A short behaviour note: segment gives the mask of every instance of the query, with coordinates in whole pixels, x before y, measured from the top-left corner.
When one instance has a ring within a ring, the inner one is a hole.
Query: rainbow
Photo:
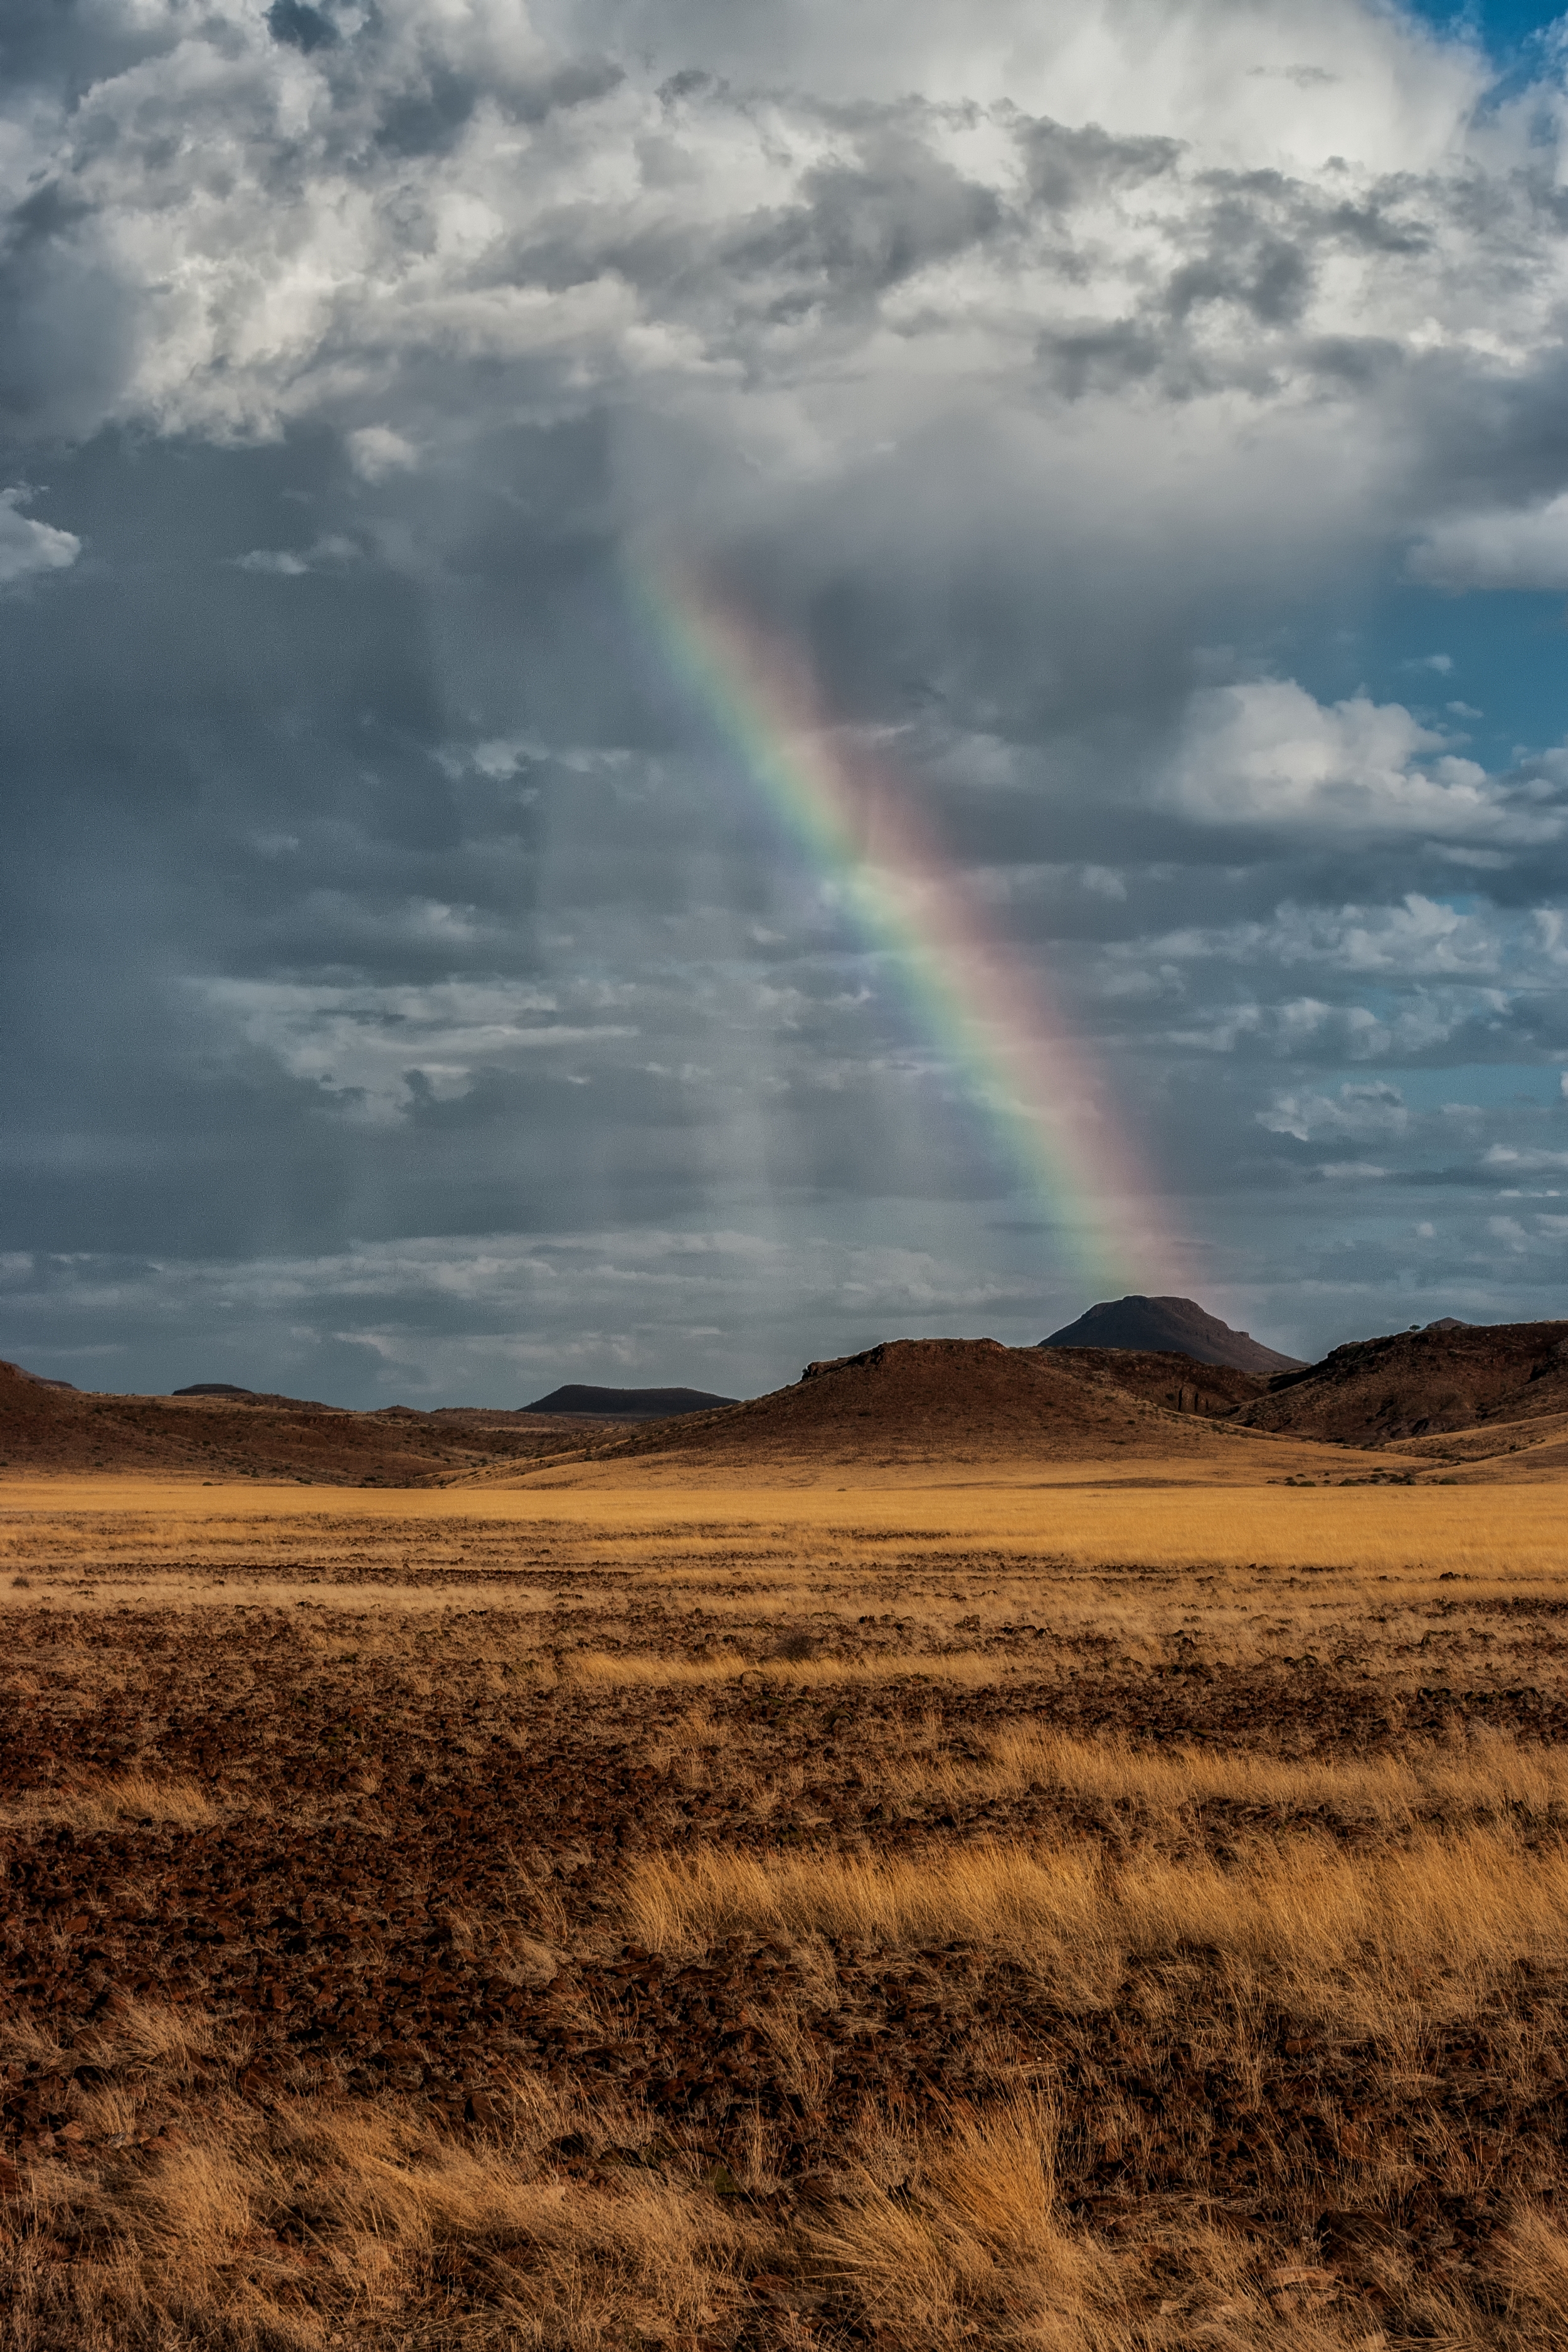
[[[1116,1120],[1104,1086],[1043,990],[1038,974],[996,936],[991,910],[938,841],[886,761],[830,720],[800,656],[689,571],[664,568],[633,575],[634,594],[673,670],[742,757],[750,775],[810,859],[855,912],[869,941],[892,961],[918,1025],[987,1117],[1024,1192],[1042,1206],[1081,1274],[1098,1283],[1167,1289],[1181,1265],[1131,1139]]]

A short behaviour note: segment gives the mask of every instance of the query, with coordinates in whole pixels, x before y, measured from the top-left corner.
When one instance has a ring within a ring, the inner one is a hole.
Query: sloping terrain
[[[1499,1480],[1553,1478],[1568,1468],[1568,1412],[1535,1414],[1514,1422],[1491,1421],[1474,1430],[1393,1441],[1379,1450],[1391,1463],[1401,1458],[1426,1468],[1438,1464],[1451,1475],[1444,1483],[1495,1483]]]
[[[0,1472],[127,1471],[208,1477],[256,1476],[334,1484],[434,1486],[500,1462],[529,1463],[582,1444],[582,1423],[565,1417],[458,1408],[423,1413],[403,1406],[363,1413],[250,1392],[158,1397],[88,1393],[62,1388],[0,1361]]]
[[[530,1412],[633,1422],[677,1417],[697,1411],[726,1407],[739,1401],[730,1397],[681,1387],[628,1389],[567,1383],[529,1406]]]
[[[657,1455],[737,1466],[806,1462],[822,1466],[968,1462],[1001,1458],[1095,1459],[1120,1454],[1167,1456],[1219,1444],[1201,1416],[1133,1392],[1118,1382],[1121,1358],[1108,1351],[1075,1351],[1068,1361],[1037,1349],[1009,1349],[991,1339],[889,1341],[847,1359],[812,1363],[792,1386],[716,1413],[691,1416],[674,1425],[639,1433],[595,1457],[600,1464]]]
[[[1300,1362],[1235,1330],[1185,1297],[1130,1295],[1115,1302],[1101,1302],[1039,1344],[1044,1348],[1100,1349],[1179,1353],[1205,1364],[1265,1374],[1298,1369]]]
[[[1126,1391],[1175,1412],[1224,1419],[1269,1391],[1268,1375],[1205,1362],[1182,1352],[1053,1347],[1053,1363],[1102,1381],[1107,1380]]]
[[[1250,1428],[1365,1448],[1539,1420],[1568,1412],[1568,1323],[1554,1321],[1491,1326],[1447,1324],[1347,1344],[1305,1370],[1270,1381],[1268,1393],[1242,1407],[1237,1418]]]

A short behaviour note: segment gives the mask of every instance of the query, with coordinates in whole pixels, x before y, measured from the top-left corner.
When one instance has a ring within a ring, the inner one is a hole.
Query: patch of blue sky
[[[1518,1108],[1553,1108],[1568,1115],[1559,1081],[1561,1064],[1555,1061],[1534,1066],[1513,1060],[1492,1063],[1378,1066],[1373,1074],[1364,1063],[1331,1074],[1322,1090],[1330,1094],[1342,1085],[1352,1088],[1378,1083],[1394,1087],[1409,1108],[1417,1112],[1439,1111],[1450,1106],[1469,1106],[1484,1111]]]
[[[1520,754],[1553,749],[1568,740],[1568,623],[1561,593],[1476,590],[1455,594],[1386,577],[1338,602],[1331,618],[1315,626],[1304,618],[1260,652],[1271,671],[1294,677],[1321,701],[1334,703],[1364,690],[1378,703],[1400,702],[1494,773],[1510,768]]]
[[[1406,0],[1407,13],[1427,21],[1445,33],[1482,42],[1493,55],[1506,59],[1563,18],[1563,11],[1534,0],[1468,0],[1468,5],[1455,6],[1443,0]]]
[[[1473,755],[1493,770],[1510,765],[1519,746],[1541,751],[1568,738],[1568,632],[1561,593],[1479,589],[1458,596],[1394,581],[1368,603],[1361,646],[1341,643],[1324,651],[1347,681],[1367,668],[1378,699],[1401,700],[1438,725],[1468,735]]]

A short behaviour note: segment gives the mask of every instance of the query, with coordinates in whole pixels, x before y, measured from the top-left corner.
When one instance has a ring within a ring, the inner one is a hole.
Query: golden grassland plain
[[[1162,1483],[1143,1465],[1058,1477],[1024,1465],[839,1485],[654,1482],[628,1470],[396,1493],[65,1477],[0,1482],[0,1828],[7,1877],[0,1964],[0,2345],[18,2352],[431,2347],[728,2352],[1031,2347],[1045,2352],[1346,2352],[1419,2344],[1535,2352],[1568,2342],[1568,1487]]]
[[[1346,1460],[1376,1469],[1382,1457],[1333,1453],[1342,1483],[1285,1487],[1240,1478],[1218,1484],[1188,1479],[1186,1464],[1142,1465],[1139,1476],[1116,1475],[1104,1465],[1069,1465],[1049,1476],[1036,1464],[944,1478],[928,1470],[853,1486],[703,1480],[652,1485],[637,1469],[621,1472],[616,1486],[539,1474],[525,1481],[393,1491],[108,1476],[0,1477],[0,1525],[103,1522],[107,1543],[116,1524],[132,1528],[139,1559],[162,1544],[177,1552],[182,1527],[198,1528],[203,1556],[230,1526],[248,1552],[301,1522],[460,1528],[464,1520],[590,1532],[600,1543],[688,1545],[768,1528],[809,1542],[897,1534],[910,1541],[981,1543],[1079,1559],[1190,1565],[1202,1560],[1373,1566],[1382,1554],[1491,1549],[1505,1527],[1508,1554],[1568,1540],[1568,1479],[1511,1486],[1507,1498],[1477,1486],[1368,1485],[1345,1469]]]

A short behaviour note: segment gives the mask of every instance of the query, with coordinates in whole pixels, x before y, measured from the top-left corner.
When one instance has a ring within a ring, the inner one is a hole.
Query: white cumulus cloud
[[[374,484],[395,473],[415,469],[420,461],[417,450],[410,441],[392,428],[384,425],[372,425],[352,431],[345,439],[353,470],[364,480]]]
[[[81,542],[73,533],[44,523],[20,511],[32,495],[24,485],[0,490],[0,587],[14,585],[34,576],[71,567],[80,555]]]
[[[1269,1131],[1306,1142],[1331,1138],[1363,1141],[1404,1137],[1410,1127],[1410,1114],[1400,1091],[1389,1084],[1375,1083],[1342,1085],[1334,1097],[1310,1091],[1278,1094],[1269,1107],[1257,1114],[1259,1124]]]
[[[1489,509],[1435,524],[1413,551],[1409,566],[1415,577],[1429,584],[1455,588],[1552,590],[1568,589],[1568,492],[1530,508]]]
[[[1522,842],[1552,840],[1563,830],[1555,810],[1522,802],[1474,761],[1445,749],[1445,740],[1399,703],[1379,704],[1362,695],[1324,706],[1294,680],[1273,679],[1202,689],[1193,698],[1172,779],[1171,793],[1184,813],[1200,820],[1362,836],[1420,835],[1440,838],[1489,837]]]

